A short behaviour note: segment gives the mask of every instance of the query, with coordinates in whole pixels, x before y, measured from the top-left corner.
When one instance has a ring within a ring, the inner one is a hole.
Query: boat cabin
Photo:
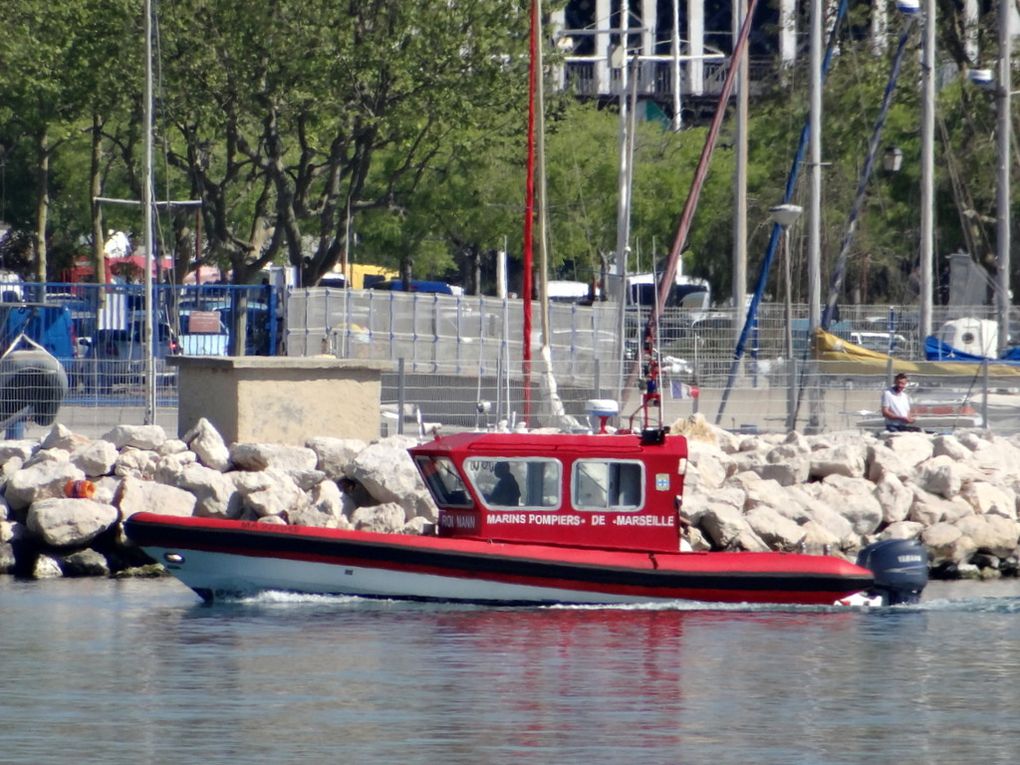
[[[438,532],[440,536],[511,542],[644,551],[678,551],[680,542],[683,484],[687,463],[687,443],[683,436],[671,436],[656,428],[637,434],[462,433],[441,437],[411,449],[411,455],[438,507]]]

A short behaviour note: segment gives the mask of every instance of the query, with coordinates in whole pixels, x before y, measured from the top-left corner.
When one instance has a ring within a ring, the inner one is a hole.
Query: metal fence
[[[522,308],[520,300],[350,290],[309,289],[292,291],[288,298],[286,342],[289,355],[325,353],[344,358],[401,360],[404,372],[384,378],[384,428],[392,429],[398,420],[416,428],[418,420],[454,427],[480,427],[527,418],[531,424],[564,424],[558,407],[580,425],[586,424],[585,403],[595,397],[621,401],[621,417],[626,418],[638,407],[640,374],[634,354],[647,315],[635,309],[621,313],[615,303],[552,305],[549,312],[550,367],[542,360],[540,318],[535,305],[530,382],[526,398],[522,361]],[[792,345],[794,359],[805,359],[808,346],[807,306],[793,306],[793,322],[787,323],[782,305],[764,304],[747,337],[744,359],[734,364],[734,346],[745,316],[734,317],[733,310],[668,310],[659,322],[663,419],[667,422],[697,412],[731,430],[784,432],[791,427],[818,430],[876,427],[881,391],[888,383],[888,372],[847,373],[842,365],[791,362],[787,348]],[[1020,399],[1008,380],[984,376],[980,363],[956,378],[912,376],[911,398],[934,413],[963,412],[957,425],[981,422],[1003,433],[1020,432],[1020,420],[1012,414]],[[843,309],[830,330],[848,341],[904,359],[923,360],[923,346],[915,309],[897,306],[859,306]],[[959,317],[994,319],[991,307],[937,307],[933,321],[935,326]],[[397,416],[398,400],[405,403],[403,418]]]
[[[526,421],[531,425],[585,426],[589,399],[613,399],[621,403],[621,421],[634,414],[640,400],[638,342],[647,315],[636,308],[621,312],[615,303],[554,304],[549,307],[549,361],[542,356],[542,323],[538,304],[533,304],[532,362],[526,385],[523,367],[523,324],[521,300],[327,288],[293,289],[287,293],[285,311],[278,312],[274,290],[206,285],[198,288],[160,288],[160,342],[174,338],[188,354],[231,353],[227,315],[246,299],[246,350],[276,351],[279,347],[292,356],[327,354],[343,358],[399,361],[401,372],[385,375],[380,428],[383,433],[437,423],[449,428],[471,428]],[[849,373],[837,364],[790,362],[787,348],[792,344],[794,360],[805,358],[808,343],[806,306],[793,306],[793,321],[787,324],[783,306],[765,303],[748,335],[743,360],[732,362],[737,333],[745,318],[726,310],[667,310],[659,323],[662,417],[666,423],[696,412],[732,430],[785,432],[788,428],[828,430],[874,426],[888,372]],[[44,293],[31,285],[0,307],[6,338],[26,329],[26,316],[40,325],[30,329],[63,364],[70,386],[59,420],[78,431],[99,435],[118,422],[142,423],[144,411],[143,348],[136,330],[143,297],[139,287],[46,284]],[[911,398],[935,411],[962,410],[1000,433],[1020,432],[1020,396],[1009,379],[984,375],[980,364],[957,378],[912,376]],[[915,310],[904,306],[845,307],[831,329],[845,339],[910,360],[924,357]],[[165,353],[156,353],[157,422],[176,431],[177,380]],[[959,317],[993,319],[990,307],[936,308],[934,326]],[[190,331],[195,316],[205,322],[215,312],[226,331]],[[32,398],[36,387],[24,381],[7,387],[7,396]],[[109,326],[110,312],[124,317],[123,326]],[[65,349],[56,352],[57,336]]]
[[[98,429],[120,422],[142,422],[144,409],[146,357],[144,285],[135,284],[46,283],[42,284],[5,284],[0,305],[0,354],[23,336],[44,349],[60,362],[68,384],[60,419],[70,424]],[[174,417],[177,401],[176,371],[166,360],[174,355],[276,355],[282,335],[279,291],[268,285],[240,286],[213,284],[176,286],[163,284],[154,287],[152,303],[155,319],[153,326],[155,378],[158,416],[167,421]],[[49,393],[43,385],[31,384],[32,376],[15,374],[12,366],[0,392],[0,421],[5,423]],[[243,346],[235,339],[244,336]]]

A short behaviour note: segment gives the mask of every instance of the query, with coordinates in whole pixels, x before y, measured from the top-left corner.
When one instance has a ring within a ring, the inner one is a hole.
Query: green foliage
[[[342,259],[348,241],[356,242],[352,259],[413,270],[415,276],[467,280],[477,263],[486,290],[494,283],[492,251],[506,247],[519,279],[525,195],[528,3],[484,0],[467,3],[344,0],[172,0],[159,4],[157,59],[157,197],[201,199],[206,258],[233,268],[237,280],[251,279],[265,262],[300,264],[309,284]],[[47,137],[50,242],[56,254],[69,255],[91,231],[90,173],[98,172],[107,196],[140,197],[143,48],[141,6],[137,0],[4,0],[0,13],[0,161],[5,169],[0,218],[29,233],[37,226],[40,137]],[[614,104],[602,108],[551,92],[547,95],[546,158],[551,276],[588,280],[616,248],[621,125]],[[872,302],[911,300],[919,231],[919,74],[915,33],[881,144],[903,150],[903,170],[894,176],[875,169],[852,243],[844,295]],[[995,245],[987,219],[995,214],[994,103],[949,79],[939,94],[936,227],[938,257],[964,247],[987,263]],[[875,56],[866,40],[844,39],[825,90],[823,141],[823,279],[839,251],[893,52]],[[631,270],[646,269],[670,250],[707,131],[701,125],[676,133],[651,118],[637,124],[631,209]],[[752,102],[748,163],[749,271],[753,280],[769,239],[768,208],[782,201],[784,183],[807,112],[807,76],[801,63]],[[730,294],[734,159],[731,114],[719,139],[684,252],[684,271],[710,279],[718,298]],[[963,54],[958,19],[941,11],[940,45],[960,62]],[[107,227],[140,229],[137,209],[106,208]],[[794,229],[795,274],[803,285],[804,243],[800,225]],[[161,237],[180,240],[182,222],[161,217]],[[805,166],[793,201],[807,205],[808,173]],[[97,130],[102,165],[90,167],[92,130]],[[982,34],[991,39],[993,13],[982,19]]]

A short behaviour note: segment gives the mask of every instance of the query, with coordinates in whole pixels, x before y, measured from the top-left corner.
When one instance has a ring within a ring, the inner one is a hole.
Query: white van
[[[862,331],[850,331],[848,340],[853,344],[869,350],[885,354],[898,355],[908,352],[908,342],[903,335],[886,332]]]

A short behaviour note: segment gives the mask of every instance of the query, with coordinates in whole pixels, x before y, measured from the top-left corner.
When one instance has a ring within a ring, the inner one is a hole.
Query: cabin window
[[[464,468],[467,478],[488,506],[501,508],[514,507],[549,510],[557,509],[560,505],[561,467],[559,461],[546,459],[527,459],[487,457],[465,459]]]
[[[449,458],[440,457],[418,456],[416,460],[417,466],[426,483],[427,487],[439,506],[462,507],[470,507],[472,503],[469,495],[454,464]]]
[[[639,462],[632,462],[608,460],[580,460],[575,463],[572,484],[572,497],[574,506],[579,510],[604,511],[610,510],[620,512],[634,511],[643,507],[643,465]]]

